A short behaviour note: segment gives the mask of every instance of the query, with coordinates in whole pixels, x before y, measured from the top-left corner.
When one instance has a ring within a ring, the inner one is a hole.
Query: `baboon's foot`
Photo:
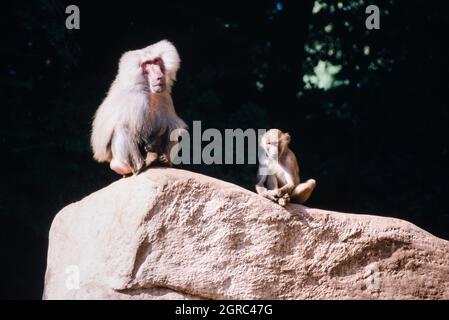
[[[277,200],[278,204],[282,206],[283,207],[287,205],[291,200],[289,195],[290,194],[286,193],[281,197]]]

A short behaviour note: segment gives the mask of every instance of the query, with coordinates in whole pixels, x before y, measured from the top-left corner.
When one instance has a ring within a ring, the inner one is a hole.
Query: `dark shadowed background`
[[[97,164],[92,160],[89,142],[91,119],[115,76],[119,57],[124,51],[141,48],[166,37],[176,45],[183,61],[173,93],[177,112],[188,124],[201,119],[203,128],[280,128],[291,133],[293,150],[299,158],[302,178],[316,178],[318,187],[307,205],[331,210],[391,216],[406,219],[442,238],[449,239],[449,168],[449,101],[449,50],[447,44],[449,21],[441,1],[377,1],[381,12],[381,30],[367,31],[365,7],[376,2],[365,0],[317,1],[120,1],[36,1],[4,1],[0,22],[2,31],[0,69],[2,117],[0,117],[2,185],[0,197],[0,298],[40,298],[43,290],[48,233],[52,219],[59,210],[118,179],[106,165]],[[252,189],[256,169],[255,165],[182,165],[186,169],[200,172]],[[81,12],[81,30],[65,29],[65,9],[68,4],[77,4]]]

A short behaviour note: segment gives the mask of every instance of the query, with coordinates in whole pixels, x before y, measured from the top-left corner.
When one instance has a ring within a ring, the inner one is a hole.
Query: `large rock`
[[[51,227],[44,295],[45,299],[233,299],[449,299],[449,242],[435,237],[410,223],[398,219],[324,211],[291,204],[285,209],[249,191],[229,183],[186,171],[173,169],[151,169],[139,176],[120,180],[76,203],[71,204],[58,213]]]

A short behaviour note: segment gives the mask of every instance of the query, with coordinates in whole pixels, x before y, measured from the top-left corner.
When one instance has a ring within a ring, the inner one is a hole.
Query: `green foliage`
[[[364,0],[316,1],[314,3],[312,10],[312,19],[309,25],[309,38],[304,47],[307,55],[303,65],[303,72],[304,90],[316,89],[329,90],[343,85],[347,86],[352,85],[359,88],[373,84],[370,80],[379,76],[374,71],[382,72],[389,71],[396,59],[379,45],[377,34],[383,31],[371,30],[366,30],[364,21],[366,17],[365,8],[372,3]],[[387,20],[395,0],[384,1],[380,4],[382,21]]]

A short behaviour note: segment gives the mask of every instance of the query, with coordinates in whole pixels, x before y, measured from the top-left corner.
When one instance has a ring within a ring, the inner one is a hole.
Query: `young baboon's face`
[[[277,160],[287,147],[290,139],[289,133],[284,133],[280,130],[276,129],[269,129],[264,135],[261,140],[261,144],[265,151],[269,159]]]
[[[285,133],[278,129],[269,129],[263,136],[261,140],[261,144],[266,153],[269,159],[277,160],[284,154],[288,147],[290,142],[290,135],[287,133]]]

